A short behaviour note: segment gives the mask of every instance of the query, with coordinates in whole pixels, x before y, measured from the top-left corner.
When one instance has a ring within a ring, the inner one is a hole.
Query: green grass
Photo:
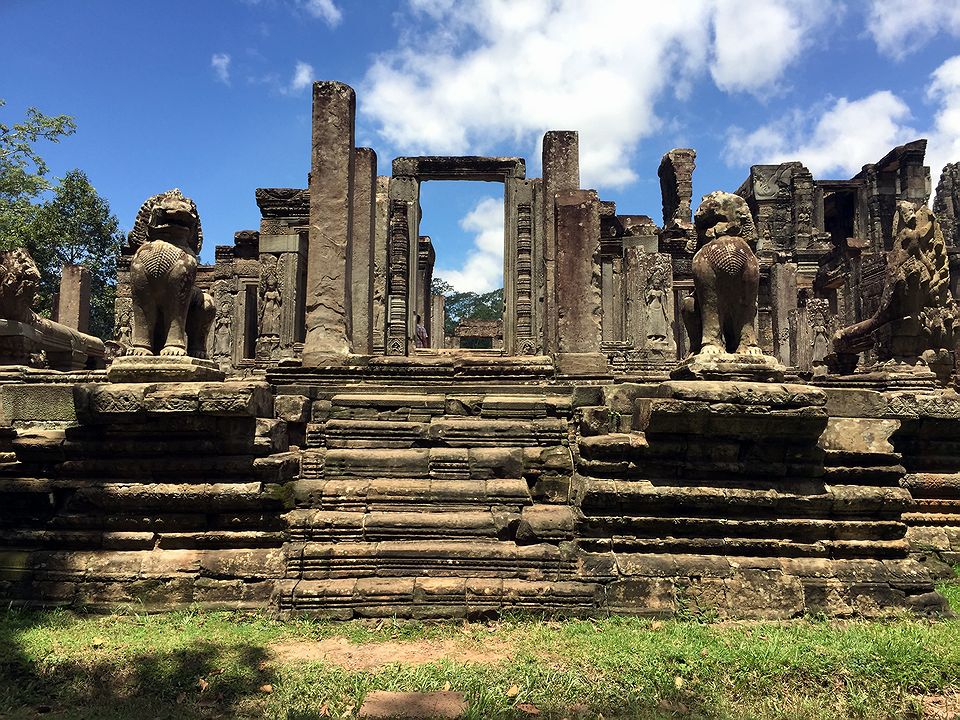
[[[137,718],[269,717],[301,720],[353,716],[369,690],[459,690],[471,704],[467,718],[530,718],[531,705],[542,718],[905,718],[920,718],[920,696],[960,692],[960,620],[933,621],[907,617],[883,622],[810,620],[781,623],[700,623],[688,620],[652,621],[629,618],[566,621],[508,618],[495,623],[328,622],[280,621],[261,614],[179,612],[157,615],[82,616],[60,611],[36,612],[10,610],[0,614],[0,718]],[[280,662],[271,657],[271,645],[291,640],[312,641],[339,636],[355,643],[455,641],[480,650],[494,641],[502,657],[493,663],[475,664],[442,660],[420,665],[386,664],[374,670],[349,670],[317,661]],[[955,610],[960,611],[960,584],[942,585]]]

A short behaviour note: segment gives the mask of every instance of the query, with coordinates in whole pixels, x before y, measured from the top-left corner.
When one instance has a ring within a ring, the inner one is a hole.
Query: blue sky
[[[735,190],[754,163],[798,159],[820,177],[848,177],[898,143],[926,136],[935,185],[943,163],[960,160],[960,0],[253,0],[0,0],[0,25],[7,29],[0,51],[0,96],[8,100],[0,115],[7,124],[21,119],[27,106],[75,116],[78,132],[58,145],[40,146],[55,176],[81,167],[127,229],[143,199],[176,185],[197,201],[205,231],[204,260],[212,261],[214,245],[231,243],[234,230],[259,227],[254,188],[264,186],[305,186],[309,168],[310,80],[330,78],[350,83],[358,92],[358,144],[375,147],[383,175],[397,154],[515,154],[527,158],[528,176],[539,176],[539,140],[547,129],[579,129],[583,186],[596,188],[623,213],[646,213],[660,221],[659,158],[672,147],[696,147],[695,199],[715,189]],[[438,273],[463,289],[486,290],[501,284],[501,186],[487,183],[427,183],[422,231],[435,239]]]

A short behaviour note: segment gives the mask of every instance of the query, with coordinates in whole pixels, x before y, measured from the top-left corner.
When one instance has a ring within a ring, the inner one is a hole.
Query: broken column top
[[[692,219],[692,177],[695,166],[696,151],[690,148],[679,148],[668,151],[662,158],[658,171],[661,187],[664,228],[673,225],[690,226]]]

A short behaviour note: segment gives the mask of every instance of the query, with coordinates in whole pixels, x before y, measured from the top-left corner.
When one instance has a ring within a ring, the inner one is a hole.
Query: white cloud
[[[733,0],[686,0],[681,3],[651,3],[632,0],[473,0],[469,3],[453,3],[448,0],[408,0],[409,12],[422,27],[400,43],[399,49],[378,58],[367,72],[359,95],[365,115],[373,120],[382,139],[398,154],[480,154],[501,142],[525,143],[533,155],[546,129],[579,129],[583,186],[621,187],[637,179],[629,160],[639,141],[662,126],[655,105],[667,94],[687,95],[695,79],[709,70],[721,89],[767,93],[807,45],[810,36],[821,27],[811,7],[827,18],[837,3],[811,0],[764,0],[747,9],[758,12],[772,28],[757,32],[752,17]]]
[[[322,20],[328,24],[331,28],[336,26],[342,21],[342,12],[333,0],[301,0],[300,5],[307,12],[314,17]]]
[[[503,198],[486,197],[480,200],[469,213],[460,220],[459,225],[465,232],[473,234],[473,248],[469,251],[462,267],[458,269],[438,266],[433,275],[449,282],[458,292],[469,292],[486,293],[503,286],[504,214]]]
[[[294,93],[298,92],[309,86],[312,82],[315,75],[314,68],[308,63],[301,61],[297,61],[289,88],[289,92]]]
[[[938,103],[939,107],[934,116],[934,128],[928,135],[927,161],[931,169],[932,180],[935,187],[943,167],[947,162],[960,162],[960,54],[947,60],[933,72],[927,90],[928,98]]]
[[[909,54],[918,50],[941,31],[960,37],[960,4],[953,0],[871,0],[867,18],[867,29],[881,52],[897,59],[902,59]]]
[[[711,56],[710,73],[717,86],[726,91],[762,92],[771,89],[779,79],[784,69],[800,56],[827,22],[836,22],[836,14],[842,11],[842,6],[822,2],[818,0],[794,0],[790,4],[756,0],[716,0],[713,46]]]
[[[928,138],[926,160],[935,186],[945,163],[960,161],[960,54],[945,61],[931,75],[926,90],[927,99],[937,105],[931,126],[918,131],[910,125],[911,115],[909,108],[901,98],[886,89],[856,100],[841,98],[812,111],[793,111],[783,119],[763,125],[749,132],[739,128],[730,128],[725,149],[727,164],[743,166],[798,160],[804,163],[816,177],[855,175],[864,164],[877,161],[893,147],[921,137]]]
[[[218,80],[226,85],[230,85],[230,73],[231,55],[224,53],[217,53],[212,55],[211,60],[211,66]]]
[[[876,161],[893,147],[918,137],[917,131],[906,124],[912,115],[905,102],[889,91],[880,91],[856,100],[838,99],[827,108],[808,112],[794,111],[784,119],[764,125],[750,132],[734,127],[729,133],[725,150],[727,164],[744,166],[798,160],[804,163],[817,178],[830,175],[847,176],[855,174],[867,163]]]

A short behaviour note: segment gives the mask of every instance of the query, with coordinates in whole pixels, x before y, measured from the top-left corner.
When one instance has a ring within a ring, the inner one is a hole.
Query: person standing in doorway
[[[420,348],[424,348],[428,347],[427,340],[428,342],[428,335],[421,317],[418,313],[416,316],[415,339],[415,347]]]

